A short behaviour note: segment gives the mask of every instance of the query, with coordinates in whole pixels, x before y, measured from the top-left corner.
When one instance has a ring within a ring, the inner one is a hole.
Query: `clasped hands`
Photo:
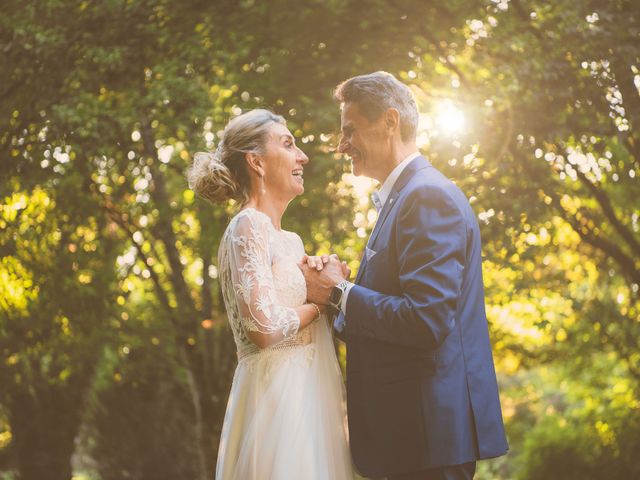
[[[298,264],[305,278],[307,289],[307,300],[324,306],[329,304],[329,296],[332,288],[342,280],[349,279],[351,272],[345,261],[341,261],[336,254],[315,256],[304,255]]]

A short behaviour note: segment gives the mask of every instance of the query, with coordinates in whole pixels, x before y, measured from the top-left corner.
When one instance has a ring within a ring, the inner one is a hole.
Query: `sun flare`
[[[450,100],[448,100],[443,102],[436,107],[436,124],[439,130],[440,130],[445,134],[449,136],[455,136],[464,132],[466,122],[464,112],[453,104]]]
[[[433,106],[433,109],[428,113],[420,113],[416,142],[419,148],[427,147],[430,143],[432,138],[437,137],[457,137],[464,133],[466,128],[466,119],[464,111],[456,106],[451,100],[443,100]]]

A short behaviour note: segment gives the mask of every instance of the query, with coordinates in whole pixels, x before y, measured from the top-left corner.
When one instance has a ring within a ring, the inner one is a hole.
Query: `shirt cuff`
[[[349,282],[344,291],[341,300],[340,311],[341,309],[342,313],[346,314],[346,307],[348,295],[351,289],[355,284],[350,282]]]

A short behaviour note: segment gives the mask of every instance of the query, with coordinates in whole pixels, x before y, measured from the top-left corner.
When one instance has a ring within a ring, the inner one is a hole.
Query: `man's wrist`
[[[343,296],[348,288],[351,284],[346,280],[343,279],[331,288],[329,299],[329,304],[337,311],[341,310],[342,306],[342,302]]]
[[[356,285],[352,282],[348,282],[348,284],[342,296],[340,309],[345,315],[346,313],[346,306],[351,289]]]

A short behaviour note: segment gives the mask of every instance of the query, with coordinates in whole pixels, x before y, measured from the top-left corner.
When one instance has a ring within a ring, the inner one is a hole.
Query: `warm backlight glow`
[[[359,199],[361,204],[365,205],[369,203],[369,196],[374,189],[378,182],[370,178],[363,176],[356,176],[351,173],[347,173],[342,176],[342,180],[348,185],[352,186],[355,197]]]
[[[460,134],[464,131],[465,123],[465,117],[463,111],[458,108],[450,101],[445,101],[436,107],[436,124],[439,130],[446,135],[453,136]]]
[[[457,137],[465,132],[466,120],[463,110],[455,106],[451,100],[443,100],[434,105],[432,110],[428,113],[420,113],[416,142],[419,148],[428,147],[434,137]]]

